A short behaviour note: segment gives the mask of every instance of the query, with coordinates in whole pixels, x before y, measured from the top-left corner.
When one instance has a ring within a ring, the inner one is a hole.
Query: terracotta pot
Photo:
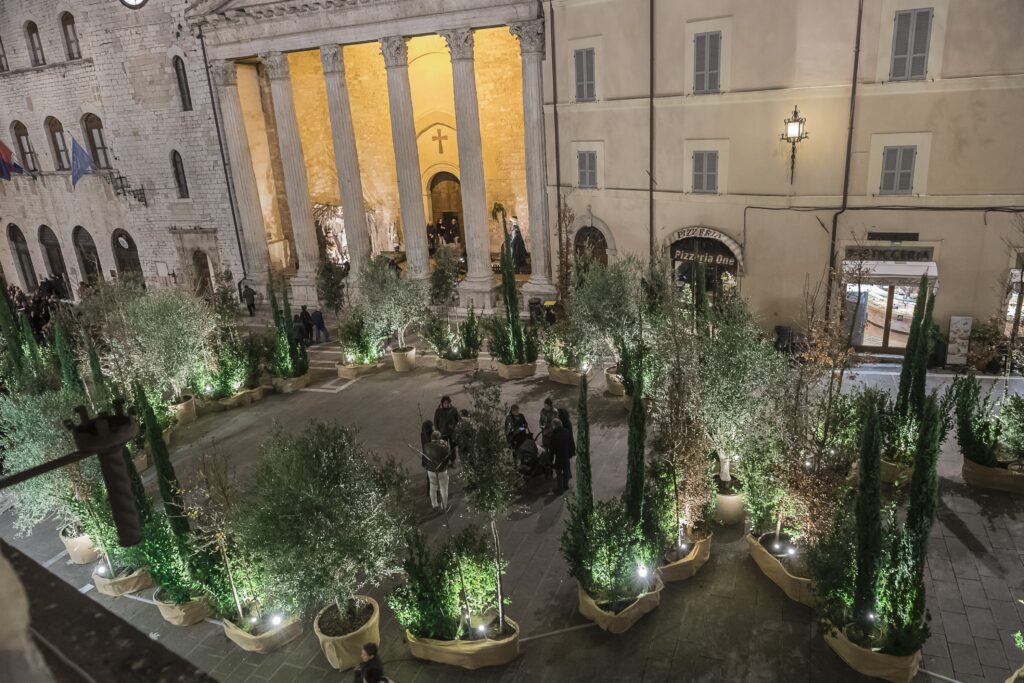
[[[166,446],[170,446],[171,444],[173,429],[172,427],[167,427],[169,428],[164,429],[162,433],[163,440]]]
[[[583,374],[576,370],[548,365],[548,378],[556,383],[573,386],[579,386]],[[589,379],[590,374],[589,369],[587,375]]]
[[[321,648],[331,666],[338,670],[344,670],[352,668],[361,662],[360,655],[362,646],[367,643],[380,644],[379,625],[380,612],[378,603],[373,599],[367,596],[354,596],[358,599],[368,603],[372,606],[372,613],[369,619],[357,630],[341,636],[327,636],[319,628],[320,617],[333,605],[323,609],[317,616],[314,622],[314,631],[320,643]]]
[[[362,376],[376,373],[382,370],[385,366],[383,362],[369,364],[336,364],[337,374],[339,378],[346,379],[355,379]]]
[[[223,627],[226,637],[245,651],[260,653],[268,653],[276,650],[298,637],[303,631],[302,622],[298,619],[293,617],[286,620],[280,625],[268,631],[255,635],[248,633],[227,619],[223,619]]]
[[[655,574],[655,586],[650,592],[639,595],[635,601],[622,611],[615,613],[602,609],[586,591],[578,583],[578,610],[582,616],[593,621],[601,628],[609,633],[620,634],[626,632],[645,615],[657,608],[660,603],[660,596],[664,585],[660,577]]]
[[[411,372],[416,366],[416,347],[400,347],[402,348],[393,349],[391,355],[394,368],[396,372]]]
[[[838,631],[834,634],[825,634],[824,638],[829,647],[854,670],[864,675],[883,679],[895,683],[908,683],[918,673],[922,657],[920,650],[909,656],[896,656],[873,651],[850,642],[842,631]]]
[[[812,588],[812,581],[789,573],[781,562],[775,557],[751,534],[747,534],[746,538],[750,551],[751,556],[767,578],[777,585],[791,600],[813,608],[815,604],[815,598]]]
[[[418,659],[441,663],[468,669],[477,669],[485,667],[504,665],[514,660],[519,654],[519,644],[520,630],[517,623],[506,617],[506,624],[513,629],[511,633],[497,640],[490,639],[445,641],[426,638],[418,638],[406,630],[406,636],[411,654]]]
[[[170,602],[166,602],[161,599],[161,592],[159,588],[154,594],[153,599],[160,613],[165,620],[173,625],[180,626],[189,626],[200,622],[213,615],[214,611],[208,597],[203,595],[181,604]]]
[[[192,396],[185,396],[181,402],[172,405],[172,409],[174,412],[176,425],[183,426],[196,422],[197,416],[195,398]]]
[[[287,394],[295,392],[302,388],[308,386],[310,379],[310,373],[308,372],[305,374],[297,377],[289,378],[282,378],[276,377],[272,378],[272,384],[275,390],[279,393]]]
[[[58,534],[68,554],[70,560],[73,564],[80,565],[95,563],[99,558],[100,554],[95,548],[91,538],[86,534],[82,534],[75,536],[67,536],[64,532],[67,527],[64,528]]]
[[[683,557],[658,568],[658,573],[663,582],[672,582],[684,580],[692,577],[709,560],[713,534],[709,533],[707,537],[699,540],[691,546],[689,552]]]
[[[888,461],[883,458],[880,462],[880,478],[882,482],[897,485],[909,483],[913,473],[913,466],[904,466]]]
[[[504,379],[520,379],[532,376],[536,373],[536,363],[514,364],[508,365],[498,362],[497,367],[498,376]]]
[[[133,464],[136,470],[140,475],[152,465],[152,461],[148,447],[148,442],[147,447],[134,455],[132,459]]]
[[[742,494],[724,494],[718,493],[717,498],[715,512],[715,518],[720,524],[727,525],[731,525],[741,523],[745,518],[745,508],[743,502]]]
[[[473,372],[477,370],[479,366],[479,362],[478,358],[473,358],[458,360],[450,360],[442,357],[438,359],[438,369],[444,372]]]
[[[964,457],[962,468],[962,476],[966,483],[973,487],[1007,492],[1015,494],[1024,495],[1024,473],[1019,472],[999,467],[986,467]]]
[[[147,567],[141,567],[128,575],[110,578],[98,575],[95,570],[92,575],[92,581],[99,593],[113,597],[136,592],[149,588],[154,585],[152,577]]]
[[[606,367],[605,372],[607,393],[614,396],[626,396],[625,387],[619,374],[617,365]]]

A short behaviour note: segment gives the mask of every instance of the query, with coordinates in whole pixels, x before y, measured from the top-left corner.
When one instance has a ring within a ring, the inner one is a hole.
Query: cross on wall
[[[443,141],[448,140],[448,136],[442,134],[442,129],[438,126],[437,131],[435,136],[431,138],[431,141],[436,141],[438,144],[438,150],[439,154],[443,154]]]

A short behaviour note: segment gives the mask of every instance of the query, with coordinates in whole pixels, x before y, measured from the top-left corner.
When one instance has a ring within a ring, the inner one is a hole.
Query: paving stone
[[[973,644],[965,644],[949,642],[949,648],[954,671],[958,674],[971,674],[980,675],[982,671],[976,650]]]
[[[986,608],[969,607],[967,610],[967,618],[970,626],[971,632],[976,638],[998,638],[995,624],[990,611]]]
[[[945,636],[948,643],[972,644],[974,636],[972,632],[970,624],[966,616],[954,613],[942,613],[942,618],[945,632]]]
[[[979,661],[984,665],[999,668],[1004,668],[1008,667],[1002,644],[1000,640],[977,637],[975,640],[975,645]]]

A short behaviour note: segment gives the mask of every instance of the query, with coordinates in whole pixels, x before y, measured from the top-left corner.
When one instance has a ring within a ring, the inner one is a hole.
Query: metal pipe
[[[553,117],[555,168],[556,194],[556,217],[558,238],[559,274],[565,266],[564,259],[568,258],[564,248],[565,244],[562,221],[561,165],[560,161],[560,136],[558,110],[557,62],[555,16],[553,5],[553,0],[549,0],[549,9],[548,16],[550,23],[551,57],[551,66],[553,97]],[[542,11],[542,5],[538,8]]]
[[[655,135],[654,90],[655,86],[655,0],[649,0],[649,93],[648,97],[649,113],[649,167],[648,172],[649,180],[648,184],[649,204],[649,257],[653,263],[655,249],[655,227],[654,223],[655,209],[654,197]]]

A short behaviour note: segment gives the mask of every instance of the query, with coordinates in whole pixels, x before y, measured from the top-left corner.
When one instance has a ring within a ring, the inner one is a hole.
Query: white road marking
[[[361,376],[347,381],[340,378],[333,379],[317,387],[307,387],[299,390],[305,392],[330,393],[334,394],[339,393],[361,378]],[[344,383],[339,386],[339,381]]]
[[[94,585],[90,583],[91,584],[87,584],[79,589],[79,593],[85,594],[89,592],[94,589]]]
[[[45,569],[50,567],[62,558],[68,554],[66,549],[60,553],[51,558],[42,564]]]

